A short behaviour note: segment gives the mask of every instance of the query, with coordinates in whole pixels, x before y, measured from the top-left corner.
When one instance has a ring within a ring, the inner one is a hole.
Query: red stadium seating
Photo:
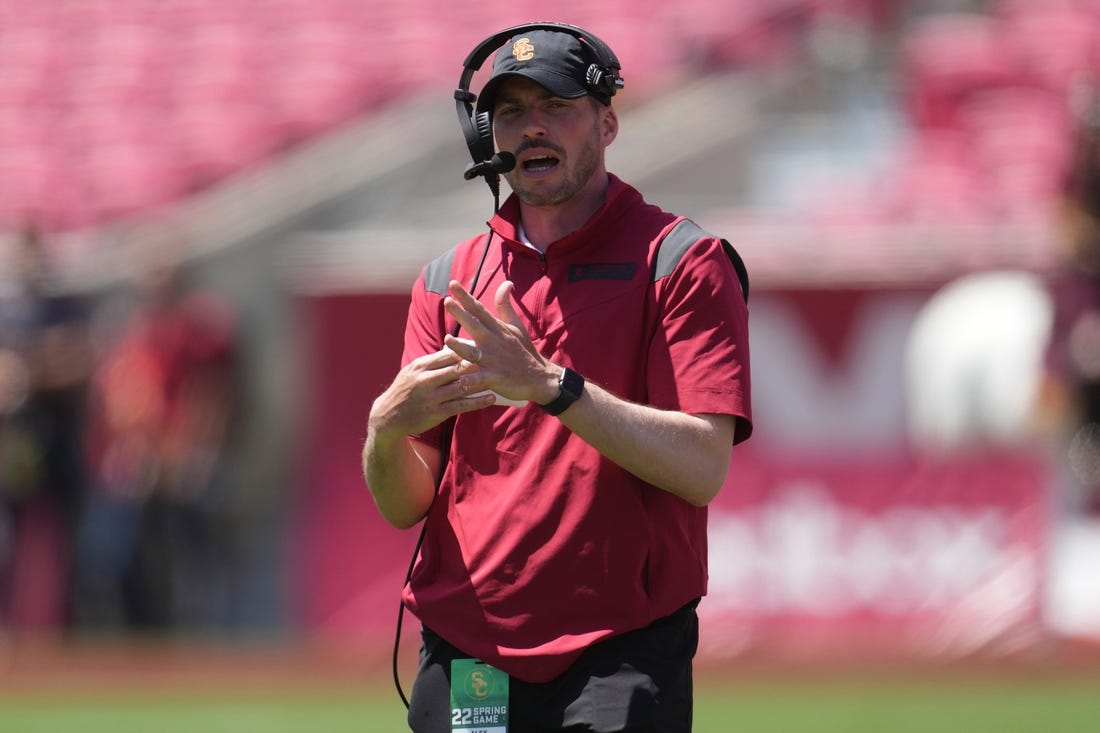
[[[1043,3],[1034,3],[1029,10],[1020,9],[1005,20],[1003,28],[1008,45],[1026,80],[1042,87],[1067,93],[1075,83],[1089,75],[1100,75],[1100,13],[1088,10],[1082,6],[1057,4],[1053,7]]]
[[[0,216],[30,205],[52,222],[81,227],[157,206],[173,196],[186,196],[417,89],[448,90],[457,80],[460,60],[491,28],[528,21],[545,13],[533,0],[496,0],[464,5],[436,0],[395,3],[364,0],[56,0],[45,3],[0,0],[0,166],[4,175]],[[995,170],[1024,188],[1046,192],[1065,165],[1066,150],[1055,141],[1068,123],[1060,110],[1037,111],[1021,87],[1061,93],[1082,73],[1100,68],[1100,0],[997,0],[988,15],[950,13],[925,18],[906,30],[899,47],[908,119],[919,129],[950,128],[980,138],[971,161],[980,175]],[[553,9],[557,17],[595,30],[617,50],[635,100],[671,81],[715,66],[756,70],[786,65],[799,57],[815,22],[841,14],[868,28],[885,28],[900,10],[896,0],[785,0],[763,4],[752,0],[610,0],[597,6],[580,0],[564,0]],[[899,210],[913,210],[930,197],[951,199],[971,213],[970,176],[956,166],[919,159],[899,181]],[[1009,90],[993,102],[989,90]]]
[[[957,125],[958,105],[973,93],[994,86],[1013,84],[1018,75],[1007,61],[1009,57],[1004,38],[999,34],[997,23],[983,14],[938,14],[922,20],[913,27],[902,40],[901,59],[909,115],[917,125],[937,127]]]

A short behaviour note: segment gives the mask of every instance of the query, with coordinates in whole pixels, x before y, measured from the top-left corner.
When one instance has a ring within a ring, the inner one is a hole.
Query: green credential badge
[[[451,664],[451,733],[507,733],[508,724],[509,678],[507,674],[477,659],[454,659]]]

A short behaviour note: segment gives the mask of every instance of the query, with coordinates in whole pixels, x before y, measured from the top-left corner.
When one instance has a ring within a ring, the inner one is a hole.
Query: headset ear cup
[[[586,82],[589,88],[590,92],[609,101],[617,92],[621,83],[621,79],[614,67],[607,67],[592,63],[586,71]]]
[[[586,81],[590,89],[594,91],[603,92],[604,76],[604,71],[597,64],[590,64],[587,70],[586,77]]]
[[[494,147],[491,112],[478,112],[473,115],[473,122],[476,133],[478,139],[470,147],[475,161],[484,161],[489,160],[494,156]]]

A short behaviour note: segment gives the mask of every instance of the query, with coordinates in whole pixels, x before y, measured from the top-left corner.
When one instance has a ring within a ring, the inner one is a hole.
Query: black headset
[[[465,176],[468,180],[483,174],[493,190],[499,190],[499,173],[509,171],[515,160],[509,165],[494,161],[495,149],[492,130],[492,110],[477,111],[474,106],[477,96],[469,90],[474,75],[491,55],[507,41],[516,35],[537,30],[563,32],[576,37],[591,54],[592,62],[587,69],[586,82],[590,93],[606,103],[625,85],[620,73],[621,66],[613,51],[602,40],[574,25],[552,22],[541,22],[510,27],[482,41],[465,59],[458,87],[454,94],[459,121],[473,162],[467,169]]]

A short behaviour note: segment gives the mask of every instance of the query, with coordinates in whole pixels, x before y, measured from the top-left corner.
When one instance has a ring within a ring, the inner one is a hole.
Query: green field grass
[[[896,676],[834,679],[824,675],[787,681],[775,673],[763,679],[744,674],[719,683],[712,679],[698,686],[695,733],[765,732],[876,733],[980,733],[985,730],[1000,733],[1092,733],[1100,729],[1100,671],[1086,674],[1000,679],[997,674]],[[404,710],[395,693],[383,685],[360,690],[345,688],[331,692],[310,690],[270,692],[125,693],[121,691],[52,693],[41,690],[16,695],[0,690],[0,731],[7,733],[200,733],[368,733],[405,730]]]

